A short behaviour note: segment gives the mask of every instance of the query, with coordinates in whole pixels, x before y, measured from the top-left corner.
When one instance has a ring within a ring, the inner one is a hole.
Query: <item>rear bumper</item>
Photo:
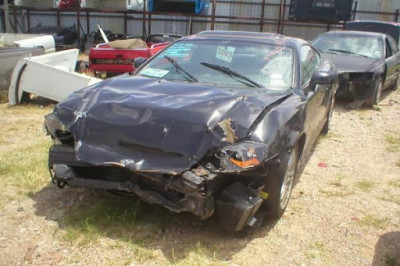
[[[96,64],[91,62],[89,66],[90,69],[94,71],[112,73],[117,73],[115,74],[121,73],[119,74],[124,73],[133,72],[134,70],[133,65],[123,64],[117,65],[119,64]]]

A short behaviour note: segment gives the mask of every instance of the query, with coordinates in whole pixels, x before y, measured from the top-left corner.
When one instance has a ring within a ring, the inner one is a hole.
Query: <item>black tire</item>
[[[321,131],[321,134],[326,135],[328,134],[330,127],[330,122],[332,118],[334,105],[335,103],[335,97],[333,94],[331,97],[330,103],[329,110],[327,114],[327,119],[325,124]]]
[[[264,204],[264,208],[266,208],[268,218],[274,219],[278,219],[282,216],[285,211],[289,201],[292,191],[294,183],[296,176],[298,160],[298,146],[296,145],[287,155],[282,158],[281,163],[277,167],[277,175],[270,174],[267,181],[266,191],[269,195]]]
[[[381,99],[381,95],[383,90],[383,82],[381,79],[377,84],[376,88],[375,88],[373,96],[366,100],[364,104],[365,106],[371,108],[375,105],[379,103]]]
[[[26,103],[28,103],[31,99],[31,94],[26,92],[22,92],[22,96],[20,101],[19,104]]]

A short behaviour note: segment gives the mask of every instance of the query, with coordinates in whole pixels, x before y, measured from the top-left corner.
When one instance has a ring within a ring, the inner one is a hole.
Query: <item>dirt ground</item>
[[[287,210],[282,219],[276,222],[270,221],[260,228],[232,235],[221,233],[214,218],[203,222],[189,214],[173,214],[161,207],[144,204],[132,199],[97,191],[65,188],[61,190],[52,185],[46,168],[47,150],[50,145],[49,139],[42,130],[43,115],[52,111],[53,104],[37,102],[23,106],[11,107],[6,103],[0,104],[0,230],[0,264],[7,265],[226,265],[400,265],[400,92],[387,92],[377,109],[346,110],[344,103],[337,103],[333,117],[331,131],[328,136],[320,138],[295,188]]]

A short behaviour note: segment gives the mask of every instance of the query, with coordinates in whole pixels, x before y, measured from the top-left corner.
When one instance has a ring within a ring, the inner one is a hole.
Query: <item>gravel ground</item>
[[[278,222],[269,222],[262,227],[233,235],[221,233],[214,219],[201,222],[191,215],[171,213],[160,207],[149,205],[103,192],[66,188],[61,191],[49,183],[49,178],[45,168],[46,150],[49,144],[48,139],[41,130],[43,115],[51,111],[52,105],[33,104],[15,108],[0,103],[0,122],[3,130],[0,136],[0,195],[3,200],[0,204],[0,264],[5,265],[164,265],[168,264],[189,265],[374,265],[400,265],[400,92],[387,92],[377,110],[347,110],[344,103],[337,104],[333,117],[331,131],[328,136],[320,138],[294,189],[287,211]],[[38,160],[25,170],[26,156],[19,157],[16,167],[23,169],[19,172],[5,166],[19,152]],[[32,146],[28,151],[25,146]]]

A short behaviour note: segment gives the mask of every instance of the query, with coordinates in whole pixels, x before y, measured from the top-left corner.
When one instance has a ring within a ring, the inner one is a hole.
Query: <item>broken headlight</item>
[[[259,165],[264,162],[267,156],[267,147],[265,144],[256,142],[244,141],[245,142],[236,143],[225,147],[219,151],[213,154],[213,156],[206,161],[205,167],[212,172],[237,172],[246,170],[251,169]]]
[[[47,115],[46,114],[44,125],[47,132],[51,135],[53,139],[56,143],[67,144],[73,143],[73,137],[72,135],[61,121],[52,113],[51,113]]]

